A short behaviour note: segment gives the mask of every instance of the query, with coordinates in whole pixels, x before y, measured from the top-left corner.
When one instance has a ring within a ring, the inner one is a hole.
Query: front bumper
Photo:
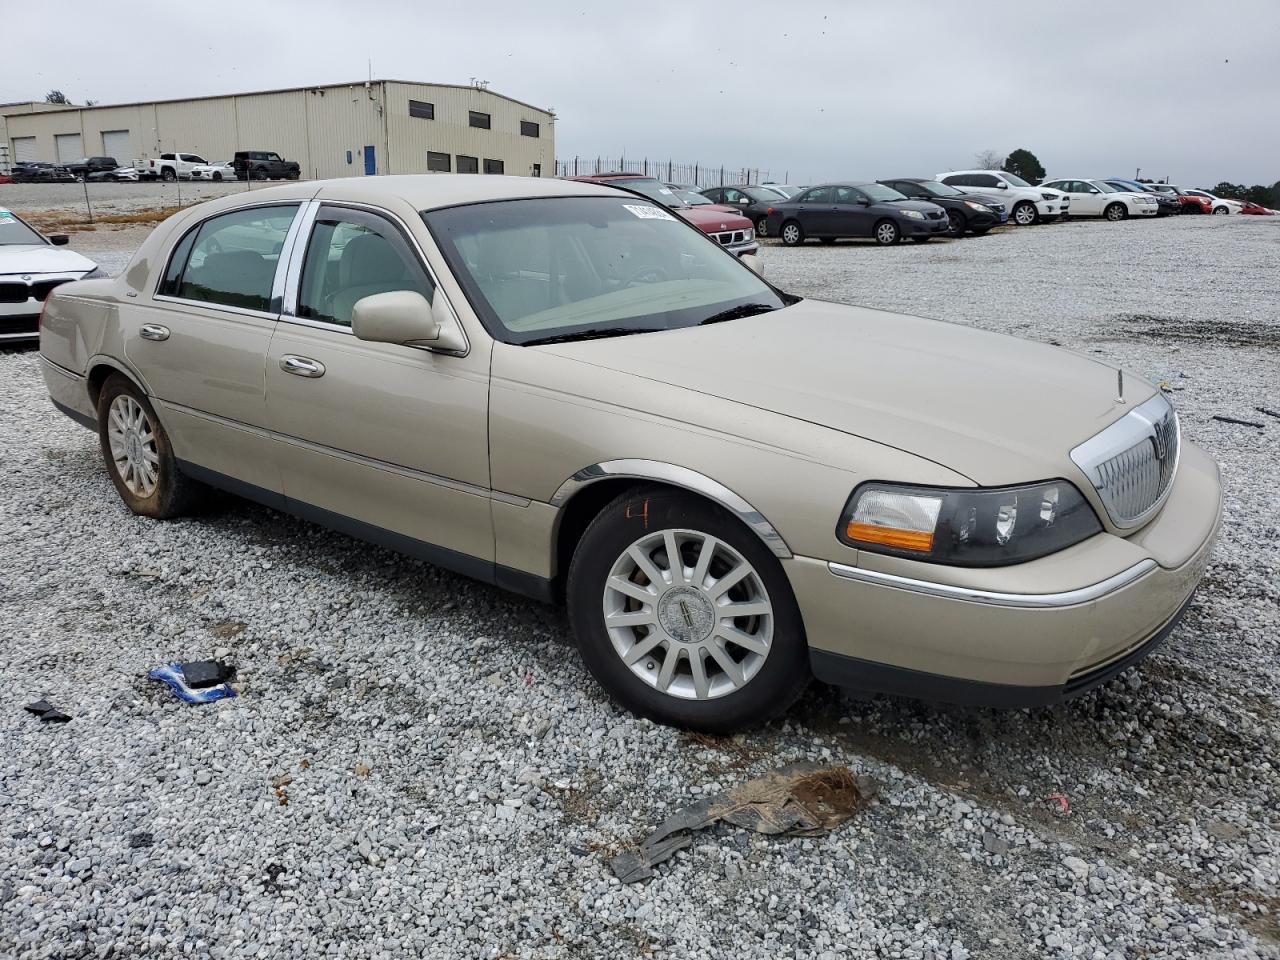
[[[902,236],[906,237],[935,236],[946,236],[949,232],[950,225],[947,217],[943,216],[938,219],[915,220],[904,216],[898,220],[901,230]]]
[[[1057,200],[1045,201],[1047,200],[1040,200],[1035,203],[1036,208],[1040,216],[1044,220],[1050,220],[1069,215],[1070,207],[1070,203]]]
[[[1050,704],[1083,693],[1148,655],[1172,631],[1201,578],[1213,548],[1221,518],[1221,490],[1216,464],[1199,449],[1184,441],[1178,475],[1166,503],[1155,519],[1128,538],[1102,533],[1061,553],[1012,567],[981,569],[942,567],[861,552],[856,567],[799,557],[783,561],[805,622],[814,674],[821,680],[848,688],[958,703],[1013,707]]]
[[[759,243],[752,241],[748,243],[726,246],[725,249],[738,257],[750,254],[756,254],[759,250]]]
[[[20,280],[18,275],[0,275],[0,343],[38,341],[38,325],[44,299],[55,286],[82,278],[80,273],[20,275],[31,276],[30,280]]]

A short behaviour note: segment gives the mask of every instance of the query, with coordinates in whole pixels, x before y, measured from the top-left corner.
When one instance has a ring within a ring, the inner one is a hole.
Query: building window
[[[434,119],[434,104],[429,102],[419,101],[409,99],[409,116],[424,119]]]
[[[429,172],[451,172],[450,154],[446,153],[428,151],[427,156],[427,168]]]
[[[532,177],[541,177],[541,163],[533,163],[532,166]]]
[[[469,125],[476,128],[491,129],[491,114],[474,111],[469,111]]]
[[[520,129],[521,135],[536,138],[540,138],[540,127],[538,123],[529,121],[522,120],[520,124]]]
[[[461,174],[474,174],[479,172],[479,159],[473,156],[458,155],[456,158],[457,162],[457,172]]]
[[[500,175],[504,173],[504,162],[500,160],[484,159],[484,170],[485,174],[496,174]]]

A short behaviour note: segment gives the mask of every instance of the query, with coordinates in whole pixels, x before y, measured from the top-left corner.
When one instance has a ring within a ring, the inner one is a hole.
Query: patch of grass
[[[40,211],[26,213],[19,211],[22,217],[42,232],[76,232],[89,231],[108,225],[115,229],[125,229],[130,226],[157,224],[183,209],[187,209],[192,203],[181,207],[173,206],[151,207],[119,212],[95,212],[93,223],[89,222],[87,213],[73,212],[64,210]]]

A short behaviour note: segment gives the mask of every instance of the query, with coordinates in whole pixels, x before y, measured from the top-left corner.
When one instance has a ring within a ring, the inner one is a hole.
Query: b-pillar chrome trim
[[[756,533],[774,555],[783,558],[791,558],[793,554],[781,536],[765,517],[740,496],[722,484],[693,470],[663,462],[640,459],[620,459],[595,464],[578,471],[561,485],[550,500],[552,506],[560,508],[582,488],[603,479],[616,477],[663,482],[701,494],[716,502],[731,512]]]

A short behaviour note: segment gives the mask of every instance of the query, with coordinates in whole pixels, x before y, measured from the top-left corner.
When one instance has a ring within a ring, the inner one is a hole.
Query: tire
[[[212,175],[212,180],[215,182],[221,182],[223,179],[222,173],[215,171]]]
[[[949,225],[948,235],[954,238],[960,238],[965,234],[967,227],[967,221],[963,214],[956,210],[949,210],[947,214]]]
[[[928,236],[923,236],[921,237],[912,237],[911,239],[913,243],[918,244],[922,244],[927,243],[933,238]]]
[[[803,229],[797,221],[790,220],[783,223],[780,229],[780,236],[785,246],[797,246],[803,244],[805,238]]]
[[[1116,202],[1107,206],[1104,211],[1104,217],[1109,221],[1114,222],[1127,219],[1128,215],[1128,211],[1124,204]]]
[[[1024,200],[1017,203],[1014,207],[1010,218],[1019,226],[1028,226],[1039,222],[1040,216],[1035,206],[1032,202]]]
[[[567,587],[569,616],[583,660],[595,678],[622,707],[658,722],[710,733],[726,733],[763,722],[789,709],[809,682],[808,650],[799,610],[778,560],[756,535],[727,511],[694,495],[665,488],[640,486],[621,495],[602,510],[585,532],[571,562]],[[728,618],[717,595],[754,612]],[[669,544],[681,555],[678,572],[667,561]],[[717,583],[727,580],[731,586],[715,595]],[[699,578],[700,561],[707,565]]]
[[[878,245],[897,245],[901,240],[901,230],[893,220],[885,219],[876,223],[873,229],[873,237]]]
[[[1230,211],[1226,206],[1218,206],[1213,209],[1213,215],[1229,215]]]
[[[268,179],[268,174],[264,169],[258,168],[251,173],[254,180],[264,181]]]
[[[177,180],[176,172],[171,168],[163,168],[161,175],[162,180],[166,182],[173,182]]]
[[[286,176],[286,180],[298,180],[300,177],[300,171],[290,171]]]
[[[755,231],[757,237],[768,237],[767,224],[767,217],[761,216],[755,223]]]
[[[202,497],[205,488],[178,470],[169,440],[145,394],[123,375],[112,375],[104,383],[98,401],[98,429],[100,445],[107,471],[122,500],[134,514],[166,520],[190,512]]]

